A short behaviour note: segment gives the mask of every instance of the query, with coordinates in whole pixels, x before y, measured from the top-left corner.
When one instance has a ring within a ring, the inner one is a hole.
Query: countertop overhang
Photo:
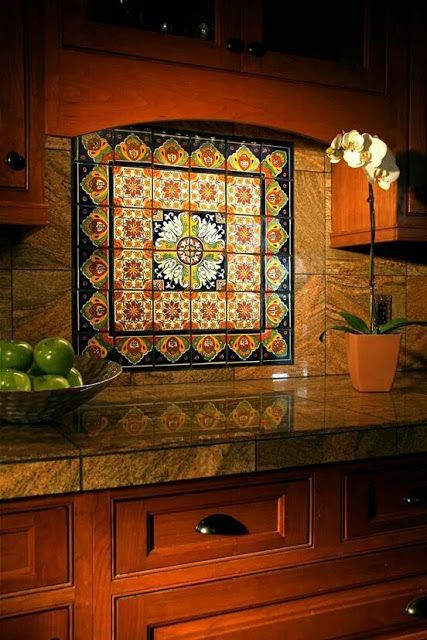
[[[398,375],[391,393],[361,394],[353,389],[347,376],[276,379],[200,384],[129,386],[111,387],[57,424],[21,425],[0,424],[0,498],[5,499],[114,488],[183,480],[403,455],[427,452],[427,377],[425,372]]]

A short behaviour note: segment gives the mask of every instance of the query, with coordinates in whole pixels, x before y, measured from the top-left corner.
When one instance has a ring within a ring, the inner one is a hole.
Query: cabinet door
[[[409,187],[408,196],[408,214],[427,214],[427,62],[427,9],[422,1],[412,3],[411,10],[410,78],[409,113],[409,137],[408,182]]]
[[[326,3],[280,2],[273,0],[248,0],[243,3],[242,33],[247,48],[242,60],[242,70],[300,81],[384,93],[386,68],[386,27],[387,23],[386,4],[385,0],[354,0],[351,4],[351,18],[341,0],[332,0]]]
[[[27,129],[28,125],[26,113],[25,76],[23,0],[18,0],[13,3],[0,3],[0,17],[1,49],[0,82],[2,89],[0,96],[0,188],[9,188],[26,189],[27,183],[27,168],[24,160],[27,156]],[[11,158],[12,152],[24,159],[16,168],[6,163],[7,158]]]
[[[43,179],[44,163],[44,111],[43,40],[42,3],[30,2],[23,0],[0,3],[0,84],[1,88],[0,101],[0,224],[43,224],[47,221]]]
[[[423,576],[335,593],[321,595],[289,602],[272,602],[264,606],[237,609],[235,602],[242,598],[241,593],[233,593],[226,583],[224,589],[228,596],[228,601],[224,612],[224,603],[218,604],[218,611],[211,613],[214,603],[204,600],[198,587],[188,590],[177,590],[150,595],[120,598],[116,603],[116,640],[240,640],[328,640],[341,640],[353,638],[377,638],[382,631],[382,639],[402,636],[402,632],[427,631],[427,618],[412,618],[406,611],[407,605],[415,599],[424,601],[427,585],[427,578]],[[268,592],[269,575],[265,573],[265,585],[264,592]],[[254,606],[256,594],[252,593]]]
[[[70,612],[68,608],[63,608],[55,610],[24,614],[0,620],[0,637],[4,640],[67,640],[71,639],[70,630]]]
[[[192,64],[227,69],[238,69],[240,64],[240,56],[226,46],[231,37],[237,40],[240,36],[239,3],[235,0],[211,0],[179,2],[144,3],[137,0],[112,0],[108,3],[101,0],[65,0],[62,4],[63,10],[62,21],[63,45],[159,60]]]

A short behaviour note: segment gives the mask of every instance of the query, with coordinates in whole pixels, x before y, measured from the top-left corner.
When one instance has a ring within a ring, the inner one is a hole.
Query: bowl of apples
[[[41,340],[33,347],[27,342],[20,340],[0,340],[0,422],[17,423],[37,423],[56,420],[86,402],[120,375],[122,368],[119,364],[102,358],[94,358],[88,355],[76,356],[72,346],[64,337],[50,336]]]

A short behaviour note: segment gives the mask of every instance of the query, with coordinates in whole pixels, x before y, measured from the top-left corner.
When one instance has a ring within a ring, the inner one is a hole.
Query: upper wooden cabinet
[[[0,97],[0,224],[40,225],[46,223],[46,206],[43,200],[44,189],[43,178],[44,118],[43,36],[42,23],[39,3],[18,0],[12,3],[0,3],[0,61],[0,81],[2,89]],[[30,27],[37,24],[37,29]]]
[[[352,20],[343,19],[341,3],[337,0],[328,3],[311,6],[309,12],[303,3],[279,3],[272,0],[251,0],[241,3],[237,0],[206,0],[199,2],[148,4],[141,10],[141,3],[134,0],[116,0],[106,3],[101,0],[65,0],[63,4],[62,29],[64,46],[77,47],[114,53],[244,72],[341,87],[380,92],[385,91],[386,71],[386,5],[384,1],[356,0],[352,3]]]

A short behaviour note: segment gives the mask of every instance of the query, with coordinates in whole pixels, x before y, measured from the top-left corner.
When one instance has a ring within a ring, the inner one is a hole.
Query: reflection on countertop
[[[104,488],[308,465],[427,451],[427,376],[421,372],[398,375],[392,392],[383,394],[361,394],[352,388],[347,376],[321,377],[244,381],[222,383],[119,387],[111,387],[57,424],[35,425],[0,425],[0,459],[3,466],[0,481],[2,498]]]

